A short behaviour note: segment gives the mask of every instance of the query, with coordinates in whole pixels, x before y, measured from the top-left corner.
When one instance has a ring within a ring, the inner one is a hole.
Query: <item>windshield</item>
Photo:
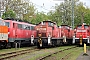
[[[85,26],[83,27],[88,28],[90,26]]]
[[[82,26],[78,26],[77,28],[82,28]]]
[[[84,27],[85,29],[89,27],[88,25],[84,25]],[[78,26],[77,28],[82,28],[82,26]]]

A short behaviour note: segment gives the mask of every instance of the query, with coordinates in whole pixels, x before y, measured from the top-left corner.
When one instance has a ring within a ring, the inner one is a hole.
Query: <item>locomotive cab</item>
[[[89,44],[90,43],[89,38],[89,25],[87,25],[81,24],[83,25],[79,25],[76,27],[75,34],[73,37],[73,43],[81,45],[85,44],[83,43]]]
[[[52,22],[48,21],[44,21],[40,23],[36,26],[37,33],[38,41],[39,46],[43,47],[41,46],[48,46],[46,45],[51,44],[50,40],[52,35],[52,30],[54,29],[53,24]]]
[[[36,41],[37,46],[39,47],[43,47],[54,46],[61,43],[59,43],[60,41],[57,40],[60,38],[59,37],[60,33],[59,35],[59,29],[56,25],[56,23],[49,21],[42,21],[44,22],[40,22],[35,28],[37,31],[37,35],[38,39]],[[57,41],[59,42],[57,44]]]

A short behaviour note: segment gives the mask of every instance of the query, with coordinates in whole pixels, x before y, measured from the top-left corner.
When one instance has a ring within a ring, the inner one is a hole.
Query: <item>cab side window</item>
[[[31,30],[34,30],[34,26],[31,26]]]
[[[29,30],[30,30],[30,26],[27,25],[26,24],[24,29]]]
[[[9,22],[5,22],[5,26],[6,26],[10,27],[10,23]]]
[[[28,26],[28,30],[30,30],[30,26]]]
[[[18,28],[21,29],[22,29],[22,24],[18,24]]]
[[[48,26],[54,26],[54,24],[50,22],[48,22]]]

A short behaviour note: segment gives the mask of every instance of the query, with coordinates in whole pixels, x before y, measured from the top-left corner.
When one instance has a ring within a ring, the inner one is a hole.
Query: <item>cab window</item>
[[[82,28],[82,26],[78,26],[77,28]]]
[[[84,26],[84,28],[88,28],[88,26]]]
[[[31,30],[34,30],[34,26],[31,26]]]
[[[54,24],[50,22],[48,22],[48,26],[54,26]]]
[[[28,30],[30,30],[30,26],[28,26]]]
[[[10,23],[9,22],[5,22],[5,26],[6,26],[10,27]]]
[[[28,25],[24,25],[23,29],[24,28],[26,30],[30,30],[30,27]]]
[[[22,24],[18,24],[18,28],[21,29],[22,29]]]

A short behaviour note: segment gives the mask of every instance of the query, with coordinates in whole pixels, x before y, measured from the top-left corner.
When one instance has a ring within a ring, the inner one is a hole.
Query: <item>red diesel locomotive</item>
[[[89,44],[90,44],[90,29],[89,25],[81,24],[83,25],[78,25],[75,30],[75,33],[73,37],[73,42],[74,44],[83,45],[84,43]]]
[[[73,30],[70,26],[66,25],[61,25],[61,30],[62,34],[61,34],[63,38],[63,44],[72,44],[73,34]]]
[[[12,20],[9,19],[5,20],[5,25],[8,26],[8,33],[9,31],[8,38],[8,45],[12,47],[15,47],[15,43],[17,43],[21,45],[27,43],[31,44],[29,45],[33,44],[33,41],[36,36],[36,31],[34,29],[35,25],[23,22]]]
[[[37,24],[35,28],[37,31],[37,39],[34,40],[34,42],[38,47],[42,47],[55,46],[62,45],[63,41],[63,37],[61,37],[61,28],[59,27],[57,27],[56,23],[49,21],[42,21],[44,22],[40,22],[38,25]]]

